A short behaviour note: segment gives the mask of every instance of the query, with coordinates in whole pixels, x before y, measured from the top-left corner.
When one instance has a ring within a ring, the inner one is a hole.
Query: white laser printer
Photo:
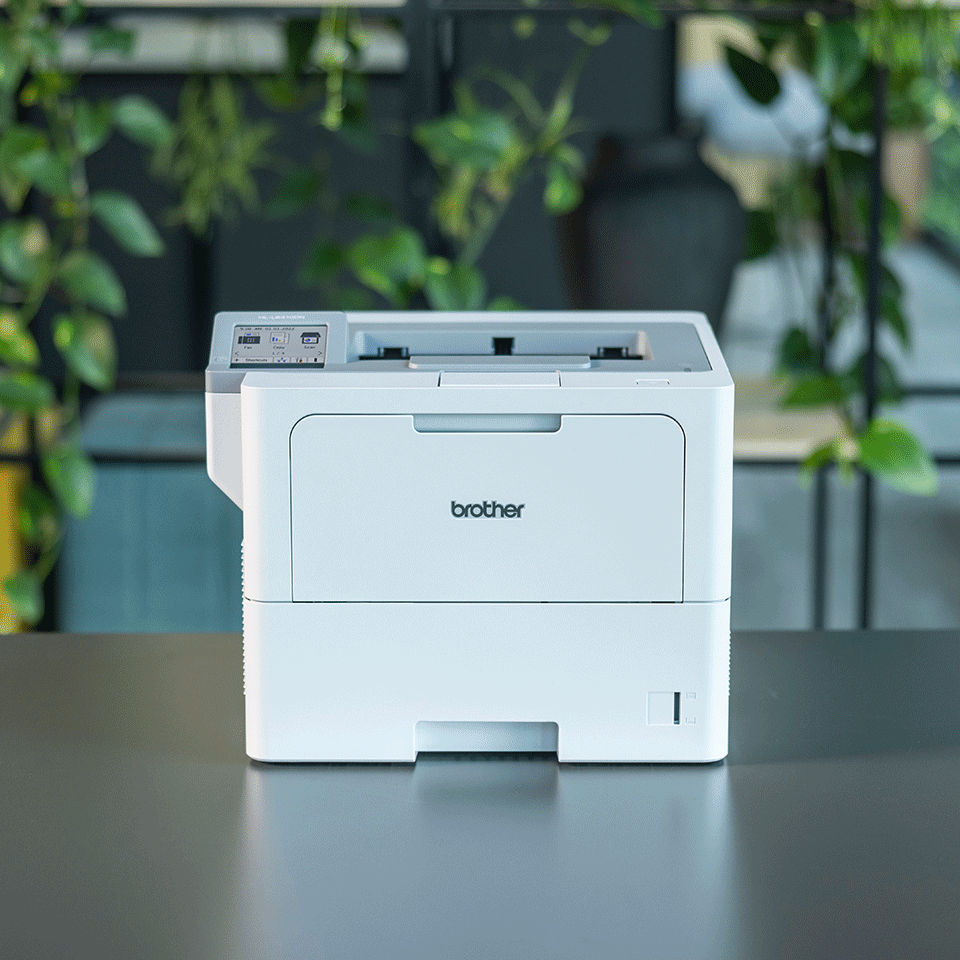
[[[206,376],[207,452],[209,476],[244,511],[243,590],[247,754],[263,761],[414,761],[419,751],[555,751],[561,762],[708,762],[727,754],[733,384],[706,318],[693,313],[246,313],[217,314]]]

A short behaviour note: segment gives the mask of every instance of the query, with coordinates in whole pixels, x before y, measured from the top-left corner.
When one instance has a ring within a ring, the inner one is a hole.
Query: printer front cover
[[[413,415],[314,415],[297,422],[290,439],[291,529],[294,601],[497,602],[681,602],[683,569],[684,433],[676,421],[665,415],[565,415],[543,429],[495,432],[420,430]]]

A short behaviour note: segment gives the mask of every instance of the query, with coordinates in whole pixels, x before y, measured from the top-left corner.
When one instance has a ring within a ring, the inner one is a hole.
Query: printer
[[[216,315],[206,379],[207,457],[209,477],[243,510],[243,651],[247,754],[261,761],[414,762],[419,752],[555,752],[560,762],[711,762],[727,755],[728,733],[733,383],[705,316],[680,312],[305,312],[230,312]]]

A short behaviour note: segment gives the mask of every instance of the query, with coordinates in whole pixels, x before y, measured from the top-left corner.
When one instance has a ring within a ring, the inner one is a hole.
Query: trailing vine
[[[505,71],[489,69],[454,85],[452,111],[416,126],[412,136],[434,167],[436,188],[430,213],[446,248],[443,253],[430,249],[420,231],[398,220],[391,206],[371,193],[343,197],[338,208],[356,218],[365,229],[352,243],[341,243],[322,235],[312,246],[301,277],[328,301],[351,307],[371,306],[370,294],[376,294],[398,309],[417,303],[444,310],[510,309],[519,306],[507,296],[489,300],[486,279],[477,267],[478,260],[520,188],[533,177],[542,177],[544,208],[555,215],[569,211],[580,202],[585,164],[569,137],[583,128],[573,117],[573,100],[579,77],[592,51],[608,39],[611,27],[605,20],[591,27],[572,17],[568,25],[581,44],[547,105],[539,102],[528,84]],[[355,54],[363,47],[362,37],[339,40],[339,48],[351,50],[351,56],[335,65],[344,72],[337,84],[358,94],[344,102],[344,121],[333,122],[329,94],[329,63],[309,51],[302,37],[322,37],[323,21],[316,21],[316,33],[299,24],[296,44],[288,43],[287,87],[298,70],[315,71],[328,79],[314,83],[329,95],[318,118],[326,131],[342,135],[347,129],[349,142],[369,150],[378,147],[375,133],[366,122],[367,112]],[[281,186],[273,206],[282,201],[284,212],[324,203],[328,217],[332,205],[329,184],[315,169],[293,171]],[[517,19],[516,30],[527,37],[532,29],[526,17]],[[630,4],[632,10],[647,9],[645,4]]]
[[[152,150],[169,138],[171,125],[150,101],[134,95],[96,102],[77,94],[78,76],[64,72],[60,60],[64,31],[82,21],[85,12],[77,1],[62,5],[46,0],[8,0],[0,13],[0,198],[6,210],[0,230],[0,406],[7,428],[15,418],[23,418],[32,437],[37,467],[19,495],[18,528],[28,553],[22,569],[3,580],[3,588],[24,623],[34,624],[43,616],[43,583],[59,553],[64,512],[81,517],[89,511],[94,493],[94,470],[79,444],[79,396],[81,383],[100,391],[112,388],[117,358],[111,322],[127,313],[126,293],[109,262],[89,247],[90,225],[96,220],[119,248],[137,256],[160,256],[164,243],[135,199],[113,190],[91,191],[87,176],[87,159],[105,146],[116,131]],[[88,31],[89,51],[131,52],[135,39],[130,32],[101,26]],[[47,324],[65,367],[61,383],[39,373],[38,333]]]

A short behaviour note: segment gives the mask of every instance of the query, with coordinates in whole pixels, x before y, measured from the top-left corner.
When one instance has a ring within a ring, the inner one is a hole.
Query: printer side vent
[[[727,656],[726,656],[728,680],[728,699],[730,695],[730,674],[731,652],[730,634],[728,631],[727,640]]]
[[[245,621],[246,600],[245,577],[244,548],[244,542],[241,540],[241,620],[243,661],[242,665],[243,679],[243,693],[246,697],[246,685],[247,669],[246,656],[247,646],[246,639],[247,635]]]

